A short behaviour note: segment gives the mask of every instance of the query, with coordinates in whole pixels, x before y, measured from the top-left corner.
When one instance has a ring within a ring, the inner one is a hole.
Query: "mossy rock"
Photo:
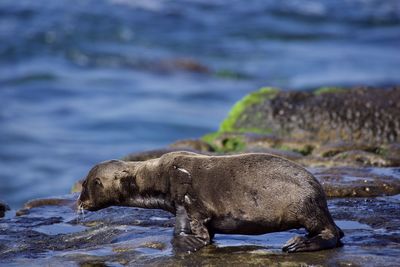
[[[314,95],[330,94],[333,93],[342,93],[346,92],[346,89],[338,87],[322,87],[313,91]]]
[[[312,91],[280,91],[274,88],[265,87],[248,95],[234,105],[226,118],[221,124],[219,130],[215,133],[207,135],[202,139],[211,144],[222,135],[229,133],[234,134],[247,133],[270,134],[282,138],[291,138],[322,144],[336,142],[355,142],[366,143],[377,147],[387,144],[400,143],[400,87],[388,88],[364,88],[346,89],[334,87],[325,87]],[[230,145],[236,150],[243,147],[240,142],[227,142],[227,147],[223,146],[222,150],[227,150]],[[305,150],[298,151],[306,155],[312,152],[313,147],[309,147]],[[276,147],[281,150],[285,147]]]
[[[182,139],[184,140],[179,140],[169,145],[170,148],[196,152],[197,151],[200,153],[214,152],[214,149],[209,143],[199,139]]]
[[[251,106],[259,104],[267,99],[272,99],[278,94],[279,90],[275,88],[267,87],[263,87],[257,91],[249,94],[239,101],[234,105],[229,113],[227,118],[220,124],[219,132],[251,132],[264,133],[268,132],[257,127],[245,128],[237,128],[236,123],[243,115],[246,110]],[[261,118],[262,118],[262,114],[254,114]]]
[[[213,149],[217,154],[232,152],[238,152],[243,151],[246,147],[247,141],[245,135],[242,134],[228,133],[225,134],[220,132],[216,132],[203,136],[202,140],[208,143]]]

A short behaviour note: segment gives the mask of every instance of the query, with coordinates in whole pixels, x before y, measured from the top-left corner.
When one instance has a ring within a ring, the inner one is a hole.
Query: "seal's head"
[[[112,205],[123,205],[122,201],[126,200],[126,193],[123,186],[132,176],[133,170],[131,165],[126,162],[118,160],[111,160],[95,165],[89,172],[82,185],[82,190],[78,202],[78,206],[80,210],[97,210],[108,207]]]

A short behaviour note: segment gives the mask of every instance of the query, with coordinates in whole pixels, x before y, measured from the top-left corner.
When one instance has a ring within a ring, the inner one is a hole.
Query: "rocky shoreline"
[[[122,265],[157,265],[169,266],[234,264],[239,265],[280,265],[294,266],[303,265],[364,266],[400,266],[398,255],[400,248],[400,152],[400,87],[383,89],[365,88],[346,89],[328,88],[304,92],[286,92],[271,88],[263,88],[245,97],[236,104],[217,132],[209,134],[198,140],[180,140],[165,148],[126,155],[123,160],[140,161],[158,157],[172,151],[184,150],[213,155],[254,152],[269,153],[285,157],[302,165],[312,172],[321,183],[329,199],[328,204],[334,218],[345,232],[344,247],[326,251],[290,255],[280,252],[280,246],[294,233],[302,234],[301,230],[270,234],[256,237],[219,235],[212,246],[194,254],[176,255],[172,253],[170,242],[174,218],[164,211],[133,208],[113,207],[97,212],[76,214],[73,204],[78,194],[71,194],[54,199],[34,201],[29,202],[17,216],[7,210],[7,205],[0,202],[0,213],[6,213],[6,217],[0,220],[0,265],[44,264],[117,266]],[[80,192],[80,182],[73,187],[74,192]]]

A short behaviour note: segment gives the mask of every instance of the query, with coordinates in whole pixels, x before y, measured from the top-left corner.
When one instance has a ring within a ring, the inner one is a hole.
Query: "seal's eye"
[[[95,185],[100,186],[102,186],[102,183],[100,178],[96,178],[94,181]]]

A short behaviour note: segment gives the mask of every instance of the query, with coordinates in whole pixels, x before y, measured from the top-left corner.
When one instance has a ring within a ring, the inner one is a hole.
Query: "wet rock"
[[[304,166],[312,168],[321,167],[329,168],[334,167],[396,167],[400,165],[392,161],[387,159],[386,159],[380,155],[364,151],[347,151],[338,154],[332,157],[319,157],[311,155],[306,157],[301,158],[295,161]]]
[[[345,163],[341,164],[341,162],[334,161],[330,158],[317,157],[312,155],[311,155],[304,157],[297,160],[295,161],[306,168],[320,168],[324,167],[325,168],[329,168],[338,166],[342,167],[346,167],[348,166],[347,162],[345,165]]]
[[[163,243],[159,242],[154,242],[154,241],[152,242],[144,243],[142,246],[142,247],[147,248],[161,250],[165,250],[167,246]]]
[[[101,250],[114,255],[113,249],[118,253],[123,245],[159,250],[168,245],[163,243],[161,238],[147,237],[156,231],[159,235],[168,227],[172,227],[173,219],[171,215],[163,211],[113,207],[94,213],[89,212],[80,216],[68,207],[44,206],[38,208],[33,208],[29,214],[3,220],[0,227],[0,264],[7,259],[11,261],[19,256],[37,258],[41,255],[46,256],[47,251],[52,251],[51,257],[65,256],[69,259],[70,255],[79,254],[84,250],[84,254],[91,254],[98,249],[97,255],[101,255]],[[168,238],[171,232],[168,228]]]
[[[350,142],[335,142],[337,143],[332,143],[324,144],[320,146],[313,151],[313,155],[319,157],[332,157],[340,153],[354,150],[371,151],[377,151],[378,148],[376,146],[372,146],[365,144],[356,143]]]
[[[263,88],[246,96],[232,108],[229,115],[221,124],[219,134],[228,132],[239,133],[246,133],[250,132],[270,134],[280,137],[317,141],[321,143],[341,141],[359,142],[377,145],[400,142],[400,87],[386,89],[358,88],[351,90],[319,90],[313,92],[299,91],[291,91],[281,92],[272,88]]]
[[[161,157],[163,154],[175,151],[178,151],[178,149],[168,148],[164,148],[160,149],[150,150],[147,151],[132,153],[128,155],[123,157],[122,160],[127,161],[143,161],[147,160]]]
[[[249,145],[251,146],[247,146],[244,150],[243,153],[266,153],[285,158],[291,160],[295,161],[298,160],[304,156],[300,153],[292,151],[269,148],[266,148],[261,146],[253,145]]]
[[[187,148],[186,149],[182,148],[178,148],[172,147],[170,148],[164,148],[139,152],[133,153],[126,156],[122,158],[122,160],[127,161],[143,161],[151,159],[158,158],[167,153],[179,151],[186,151],[190,152],[201,153],[199,151]]]
[[[9,206],[4,202],[0,201],[0,218],[3,217],[4,217],[6,211],[10,210]]]
[[[304,140],[301,140],[293,138],[282,138],[272,135],[260,135],[248,134],[244,134],[245,138],[245,147],[247,148],[256,146],[258,147],[262,147],[276,149],[286,151],[299,153],[302,155],[309,155],[315,148],[318,144],[312,142],[308,142]]]
[[[385,159],[390,161],[393,167],[394,166],[400,166],[400,143],[394,143],[390,144],[384,145],[378,149],[378,153],[384,157]]]
[[[237,235],[216,235],[213,244],[195,253],[185,254],[174,254],[170,244],[174,220],[171,214],[158,210],[117,207],[111,207],[100,211],[77,214],[68,207],[58,206],[44,206],[33,208],[29,215],[3,219],[0,224],[0,265],[24,266],[28,265],[87,266],[149,265],[154,266],[200,266],[204,265],[219,266],[223,265],[242,266],[252,265],[259,266],[277,265],[292,266],[307,265],[322,266],[398,266],[400,262],[398,255],[400,247],[400,218],[398,214],[400,207],[399,196],[393,197],[332,199],[327,202],[335,220],[345,233],[343,240],[344,246],[337,249],[306,253],[286,254],[281,251],[282,244],[295,235],[303,235],[305,230],[294,230],[257,236]]]
[[[386,159],[379,155],[372,153],[364,151],[356,150],[352,150],[354,151],[348,151],[340,153],[333,157],[333,160],[342,163],[344,163],[349,166],[349,165],[356,166],[367,166],[384,167],[397,166],[391,161]]]
[[[329,201],[329,207],[333,217],[345,233],[343,241],[345,245],[343,250],[352,250],[356,253],[360,249],[368,252],[369,255],[359,255],[363,261],[358,262],[344,254],[341,261],[346,261],[363,266],[377,266],[381,264],[384,266],[395,266],[399,265],[400,260],[394,258],[400,248],[400,217],[398,211],[400,207],[400,200],[399,195],[391,197],[363,198],[333,199]],[[379,262],[375,261],[379,259]]]
[[[183,140],[180,140],[168,146],[171,148],[178,149],[184,149],[185,151],[190,150],[190,151],[207,152],[214,152],[214,148],[211,145],[204,141],[199,139],[187,139]]]
[[[261,146],[267,148],[274,148],[281,145],[282,143],[282,138],[280,138],[274,135],[268,134],[260,134],[248,133],[240,134],[226,133],[220,136],[225,136],[226,139],[230,136],[243,136],[245,139],[247,145],[254,145]]]
[[[321,144],[315,141],[297,139],[293,138],[282,138],[272,135],[244,133],[222,133],[216,135],[210,134],[204,138],[209,143],[216,149],[216,153],[225,154],[251,152],[275,154],[295,161],[306,167],[329,167],[340,166],[363,167],[393,167],[400,166],[400,147],[397,143],[378,146],[361,143],[344,142],[340,142]]]
[[[330,197],[370,197],[390,195],[395,195],[400,193],[400,171],[398,168],[376,169],[340,167],[339,167],[333,168],[310,169],[311,171],[321,183],[327,196]]]
[[[215,136],[210,136],[203,138],[211,144],[217,153],[223,153],[221,154],[240,152],[242,153],[246,151],[268,149],[280,151],[284,151],[300,153],[300,154],[305,155],[309,154],[314,148],[315,144],[308,142],[291,138],[284,139],[273,135],[266,135],[246,133],[222,133]]]
[[[74,219],[69,221],[69,223],[86,225],[87,226],[97,226],[101,225],[105,226],[118,225],[127,225],[145,227],[151,226],[164,227],[172,227],[174,224],[174,219],[173,215],[169,213],[162,210],[152,209],[145,209],[130,207],[111,207],[94,212],[87,212],[82,216],[77,217]],[[116,213],[118,215],[116,218]]]
[[[366,229],[374,229],[383,234],[388,234],[388,232],[393,232],[397,231],[396,235],[388,239],[387,241],[394,240],[400,241],[400,215],[398,211],[400,210],[400,195],[389,197],[363,198],[356,198],[334,199],[330,201],[331,205],[330,209],[333,216],[338,220],[344,220],[357,222],[370,226],[362,228]],[[396,245],[400,248],[400,242]],[[363,226],[358,225],[359,228]]]
[[[28,214],[31,209],[34,208],[45,206],[67,206],[71,208],[76,210],[76,203],[77,195],[70,195],[70,196],[63,198],[62,197],[56,198],[49,198],[37,199],[31,200],[24,204],[23,208],[22,208],[16,212],[16,216],[20,216]]]

